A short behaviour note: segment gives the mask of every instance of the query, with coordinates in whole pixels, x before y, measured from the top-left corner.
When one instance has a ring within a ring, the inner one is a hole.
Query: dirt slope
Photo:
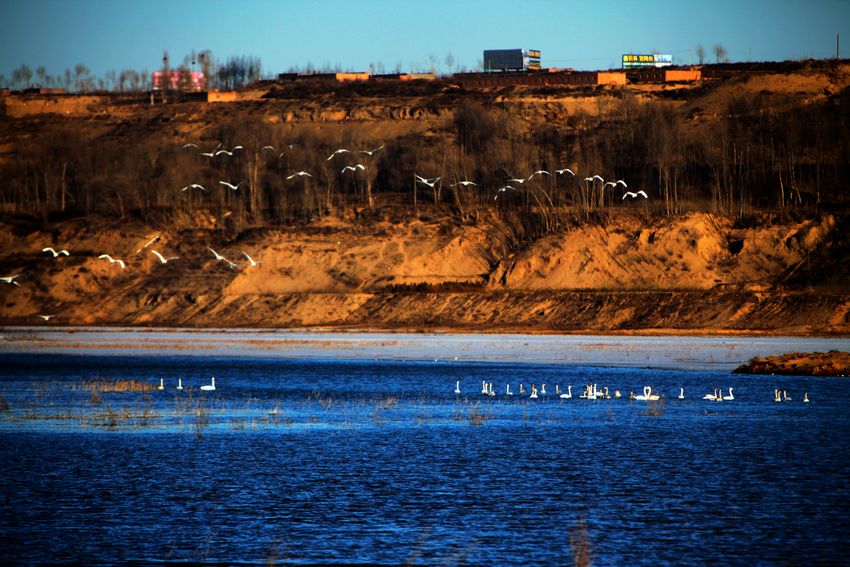
[[[810,254],[829,248],[839,231],[834,216],[738,229],[730,219],[692,213],[664,223],[626,215],[602,225],[587,225],[543,238],[491,265],[495,250],[503,246],[498,218],[467,226],[417,220],[398,224],[380,223],[368,228],[339,220],[318,227],[258,232],[224,243],[215,230],[157,231],[142,224],[67,221],[47,232],[0,225],[1,265],[3,274],[21,273],[17,285],[0,286],[1,324],[108,324],[215,326],[328,326],[401,328],[456,328],[488,330],[617,331],[665,329],[714,332],[847,333],[850,329],[850,294],[845,290],[783,290],[784,279]],[[71,249],[69,258],[40,252],[46,246]],[[97,257],[104,252],[125,260],[126,270]],[[236,269],[216,260],[209,246],[236,264]],[[150,250],[178,257],[162,265]],[[37,314],[57,315],[47,323],[43,323]],[[258,263],[251,267],[243,251]],[[143,250],[144,245],[158,235],[158,240]]]

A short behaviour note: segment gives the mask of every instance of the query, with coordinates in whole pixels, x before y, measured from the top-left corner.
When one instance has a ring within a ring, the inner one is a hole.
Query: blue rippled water
[[[850,555],[850,414],[850,382],[844,379],[731,375],[726,372],[587,367],[558,365],[258,359],[33,355],[0,355],[0,492],[0,556],[15,564],[421,564],[530,565],[571,563],[582,531],[595,565],[722,564],[846,564]],[[586,382],[639,393],[646,384],[666,396],[659,402],[576,399]],[[82,386],[88,381],[132,379],[157,384],[164,378],[164,391],[93,393]],[[547,384],[548,395],[536,400],[502,394],[506,385]],[[713,388],[732,386],[736,401],[713,403],[698,399]],[[564,401],[551,394],[556,386],[573,385],[574,399]],[[215,374],[218,389],[208,394],[196,389]],[[786,389],[793,401],[773,403],[773,389]],[[491,381],[499,396],[481,396],[482,381]],[[675,399],[682,386],[688,399]],[[452,393],[457,379],[464,393]],[[179,377],[187,389],[174,389]],[[804,391],[812,403],[800,403]]]

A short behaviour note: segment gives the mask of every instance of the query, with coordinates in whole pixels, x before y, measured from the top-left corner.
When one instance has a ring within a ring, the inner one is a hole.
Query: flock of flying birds
[[[239,265],[218,252],[211,247],[207,247],[214,257],[216,261],[222,262],[231,269],[238,270],[243,269]],[[105,253],[99,255],[98,258],[106,261],[111,264],[115,264],[123,270],[127,267],[127,263],[122,259]],[[42,249],[42,253],[50,254],[55,260],[61,256],[69,256],[72,254],[66,249],[57,250],[52,247],[46,247]],[[165,264],[180,258],[177,256],[165,256],[160,252],[154,249],[150,249],[150,253],[156,257],[160,264]],[[0,277],[0,281],[6,284],[21,287],[18,279],[25,274],[22,273]],[[244,250],[240,253],[247,260],[247,264],[243,266],[245,268],[258,266],[263,261],[256,260]],[[140,248],[136,252],[137,255],[146,250],[153,244],[161,238],[161,235],[156,235]],[[56,316],[51,314],[39,314],[35,316],[47,321]]]
[[[603,190],[609,186],[613,189],[622,186],[624,190],[622,199],[641,197],[648,200],[648,194],[644,190],[628,191],[628,184],[622,179],[615,181],[606,181],[598,174],[582,179],[585,184],[601,183]],[[538,176],[552,176],[551,172],[544,170],[537,170],[527,178],[512,178],[507,180],[507,184],[497,189],[493,200],[498,200],[501,193],[509,191],[520,191],[510,184],[522,185]],[[386,146],[382,145],[372,150],[352,150],[341,148],[335,150],[326,158],[326,162],[344,154],[364,154],[371,157]],[[234,146],[231,150],[223,150],[220,141],[216,148],[208,152],[201,152],[200,155],[212,158],[221,155],[233,156],[236,151],[244,149],[241,145]],[[443,177],[427,178],[415,174],[415,181],[433,189]],[[354,165],[347,165],[341,169],[341,173],[365,171],[367,167],[359,162]],[[308,171],[300,170],[284,178],[289,182],[295,178],[314,177]],[[478,183],[467,180],[461,180],[448,186],[479,187]],[[570,168],[555,169],[555,176],[568,174],[576,178],[576,174]],[[227,181],[219,181],[220,184],[234,191],[238,189],[245,181],[240,182],[235,185]],[[199,184],[194,183],[179,189],[184,192],[190,189],[197,189],[207,192],[206,188]],[[275,146],[267,145],[262,147],[261,151],[270,150],[276,152]],[[182,147],[200,149],[196,144],[188,143]],[[278,157],[282,157],[286,152],[281,152]],[[291,144],[287,147],[291,149],[295,146]]]
[[[233,156],[235,152],[243,149],[243,145],[237,145],[229,150],[221,149],[221,143],[219,142],[218,146],[214,149],[208,152],[200,152],[200,155],[211,158],[221,155]],[[377,152],[383,149],[384,145],[371,150],[352,150],[341,148],[334,151],[327,159],[328,162],[338,155],[347,153],[358,154],[364,154],[371,157]],[[340,173],[366,171],[366,166],[360,163],[353,165],[346,165]],[[287,181],[303,177],[314,177],[309,172],[301,170],[294,173],[286,177]],[[192,183],[181,188],[180,191],[185,192],[191,189],[197,189],[208,193],[207,188],[197,183]],[[245,181],[234,184],[228,181],[219,181],[219,184],[226,187],[231,190],[236,191]],[[183,149],[195,148],[200,149],[195,143],[187,143],[182,146]],[[276,152],[277,150],[273,145],[266,145],[261,148],[261,151],[269,150]],[[291,150],[295,145],[290,143],[287,147]],[[279,154],[278,158],[282,157],[285,153],[285,151]]]
[[[598,174],[582,179],[585,184],[601,183],[603,189],[609,187],[613,189],[621,185],[624,191],[621,199],[641,197],[649,198],[644,191],[628,191],[628,185],[624,180],[606,181]],[[496,201],[502,193],[519,190],[509,184],[522,185],[539,176],[552,176],[547,170],[537,170],[526,178],[511,178],[506,185],[497,189],[494,197]],[[200,155],[211,158],[222,155],[231,157],[238,151],[243,150],[243,145],[236,145],[229,150],[223,149],[220,141],[217,147],[207,152],[200,152]],[[383,149],[384,145],[371,150],[352,150],[341,148],[334,150],[325,160],[330,161],[343,154],[362,154],[370,156]],[[210,247],[207,247],[217,261],[221,261],[231,269],[240,269],[238,265]],[[104,253],[97,257],[112,264],[116,264],[123,270],[128,266],[123,259]],[[443,177],[427,178],[415,174],[415,181],[433,189]],[[21,286],[17,280],[23,273],[0,277],[0,281],[8,285]],[[54,259],[60,256],[69,256],[70,252],[66,249],[56,250],[51,247],[45,247],[42,252],[52,254]],[[167,257],[152,248],[150,251],[162,265],[179,258],[176,256]],[[359,163],[342,167],[341,173],[365,171],[367,166]],[[219,181],[219,184],[233,191],[237,190],[247,181],[241,181],[235,184],[228,181]],[[301,170],[289,175],[286,180],[304,177],[314,177],[309,172]],[[460,180],[449,186],[478,187],[478,183],[467,180]],[[206,188],[196,182],[181,188],[182,193],[194,188],[206,192]],[[555,169],[555,176],[568,174],[573,177],[577,175],[569,168]],[[248,267],[255,267],[262,262],[256,261],[246,252],[242,251],[242,255],[248,260]],[[159,234],[137,250],[136,254],[141,253],[159,239]],[[195,148],[200,149],[198,145],[191,143],[182,145],[183,149]],[[276,152],[275,146],[267,145],[262,147],[261,151],[270,150]],[[36,315],[48,322],[54,315],[41,315]],[[288,149],[292,149],[295,145],[289,144]],[[278,157],[282,157],[285,152],[281,152]]]
[[[551,172],[544,170],[537,170],[526,178],[512,178],[507,180],[507,184],[497,189],[493,200],[497,200],[501,194],[510,191],[520,191],[511,184],[522,185],[538,176],[552,176]],[[598,182],[602,184],[603,189],[610,187],[615,188],[621,185],[625,189],[629,188],[627,184],[624,180],[617,180],[616,182],[606,181],[599,175],[583,178],[584,183],[594,184]],[[441,177],[429,178],[422,177],[417,174],[415,178],[417,182],[432,188],[442,179]],[[642,197],[647,200],[648,196],[642,189],[635,192],[625,190],[621,199]],[[448,186],[455,187],[459,185],[464,187],[475,186],[480,186],[475,182],[467,180],[462,180]],[[555,175],[561,175],[568,174],[575,177],[575,173],[569,168],[555,169]]]

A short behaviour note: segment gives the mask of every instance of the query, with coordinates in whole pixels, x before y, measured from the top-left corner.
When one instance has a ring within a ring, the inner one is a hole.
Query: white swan
[[[506,396],[512,396],[513,394],[510,390],[510,384],[506,384]]]
[[[651,386],[645,386],[643,392],[643,394],[634,398],[642,401],[655,401],[660,399],[660,396],[657,394],[652,394],[652,390]]]
[[[543,395],[547,394],[546,393],[546,389],[545,388],[546,384],[544,382],[541,387],[540,393]]]
[[[183,389],[182,382],[182,378],[178,378],[178,385],[176,389],[178,390],[182,390]]]
[[[715,401],[716,400],[718,396],[717,389],[715,389],[713,394],[706,394],[702,399],[711,401]]]
[[[802,402],[805,403],[809,403],[809,401],[808,396],[806,391],[804,394],[804,396]]]
[[[684,391],[683,387],[680,387],[680,391],[678,396],[677,397],[679,400],[684,399]]]
[[[483,395],[487,395],[488,393],[488,388],[486,380],[485,380],[483,381],[482,382],[482,392],[481,392]]]
[[[775,389],[774,392],[774,402],[782,402],[782,399],[780,395],[780,391],[777,389]]]
[[[615,398],[621,398],[622,396],[619,390],[615,390],[614,397]]]
[[[792,399],[787,395],[787,391],[783,389],[782,393],[783,401],[791,401]]]
[[[532,386],[532,390],[531,391],[530,398],[535,399],[539,398],[538,397],[538,393],[536,388],[533,384]]]
[[[459,380],[457,381],[456,382],[456,387],[454,391],[455,394],[461,394],[460,387],[459,383],[460,384]]]
[[[211,384],[207,385],[200,386],[200,390],[207,391],[212,391],[216,389],[215,384],[215,378],[211,376]]]
[[[488,395],[492,397],[496,396],[496,394],[493,388],[492,382],[488,383]]]
[[[568,385],[568,388],[566,393],[564,393],[560,394],[560,398],[563,399],[571,399],[572,397],[571,389],[571,385]]]
[[[164,380],[162,377],[160,380],[160,383],[157,389],[160,390],[164,390]]]
[[[733,393],[733,389],[734,388],[730,387],[727,389],[729,390],[729,394],[728,396],[724,396],[722,399],[726,401],[732,401],[735,399]]]
[[[526,393],[527,392],[522,383],[521,383],[519,387],[519,393],[522,394]]]

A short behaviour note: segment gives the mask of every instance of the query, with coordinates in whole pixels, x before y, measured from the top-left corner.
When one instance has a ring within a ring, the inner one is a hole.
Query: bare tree
[[[700,65],[704,65],[705,53],[705,49],[701,44],[697,44],[695,51]]]
[[[713,47],[713,51],[715,55],[717,64],[718,63],[726,62],[728,60],[727,55],[727,50],[722,44],[718,43]]]
[[[75,88],[78,92],[83,90],[86,86],[87,80],[87,75],[89,74],[89,70],[84,64],[79,63],[74,67],[75,77]]]
[[[452,73],[456,62],[455,58],[451,52],[448,52],[446,56],[445,57],[445,63],[449,73],[450,74]]]

